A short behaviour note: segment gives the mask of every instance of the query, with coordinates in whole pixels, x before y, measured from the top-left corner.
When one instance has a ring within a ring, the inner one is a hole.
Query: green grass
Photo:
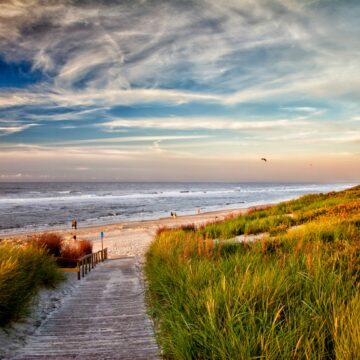
[[[174,359],[356,359],[360,345],[360,186],[343,192],[308,196],[222,223],[212,224],[194,231],[174,230],[161,232],[156,238],[147,254],[146,269],[150,310],[155,320],[159,339],[165,358]],[[212,238],[227,239],[239,234],[267,232],[265,239],[252,243],[234,244],[222,242],[215,244]]]
[[[201,233],[204,237],[225,239],[239,235],[246,234],[256,234],[264,232],[270,232],[270,234],[275,234],[283,232],[295,225],[300,225],[311,220],[315,220],[324,215],[341,215],[341,212],[345,210],[346,214],[359,213],[360,209],[360,205],[358,200],[360,196],[360,185],[350,190],[336,193],[307,195],[295,200],[279,204],[266,210],[255,211],[245,216],[237,217],[221,223],[216,223],[210,224],[201,229]]]
[[[31,300],[41,286],[53,286],[60,281],[64,277],[58,271],[55,261],[52,256],[48,255],[46,250],[33,245],[27,245],[21,246],[13,244],[0,243],[0,326],[4,325],[12,320],[17,320],[26,314]]]

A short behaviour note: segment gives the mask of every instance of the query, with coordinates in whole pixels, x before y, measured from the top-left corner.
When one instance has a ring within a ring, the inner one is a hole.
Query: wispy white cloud
[[[319,108],[300,106],[302,107],[293,106],[295,107],[284,107],[280,109],[291,112],[297,112],[311,114],[318,114],[320,111],[321,113],[325,110],[321,109],[317,109]]]
[[[146,166],[141,159],[153,157],[164,159],[218,156],[225,158],[254,153],[264,145],[270,154],[306,153],[357,152],[360,88],[360,37],[360,4],[311,0],[263,0],[146,1],[139,0],[118,2],[94,1],[81,2],[61,0],[56,2],[9,0],[1,2],[0,21],[0,56],[5,62],[13,65],[27,63],[40,76],[32,85],[20,84],[0,89],[0,116],[13,121],[0,121],[2,140],[0,156],[10,169],[13,164],[4,160],[19,157],[25,167],[30,158],[40,158],[50,166],[52,158],[68,162],[71,169],[89,168],[85,173],[101,165],[103,158]],[[24,132],[23,142],[34,143],[40,139],[27,129],[42,124],[44,143],[47,136],[56,137],[56,129],[72,129],[60,133],[72,137],[40,144],[18,144],[11,142],[12,134]],[[166,104],[167,111],[151,113],[151,109]],[[207,113],[211,116],[199,115],[208,104]]]
[[[315,1],[296,2],[278,1],[229,1],[220,4],[211,0],[190,3],[176,2],[140,2],[134,6],[129,2],[123,2],[109,6],[101,2],[90,2],[85,6],[60,1],[55,4],[35,1],[5,2],[2,7],[0,34],[4,40],[0,49],[9,61],[28,60],[37,68],[47,74],[53,81],[24,92],[5,92],[0,100],[0,107],[26,104],[42,104],[50,102],[63,106],[132,104],[146,102],[161,102],[177,104],[190,101],[217,102],[228,105],[291,96],[335,97],[344,96],[358,98],[360,85],[358,48],[359,48],[357,13],[360,13],[359,7],[353,5],[351,11],[336,4],[338,12],[328,12]],[[198,85],[196,90],[178,88],[179,83],[190,81]]]
[[[109,131],[116,130],[119,128],[143,128],[160,129],[183,130],[194,130],[198,129],[209,130],[268,130],[282,128],[280,129],[309,125],[310,123],[303,121],[297,121],[285,119],[261,121],[243,121],[235,119],[204,118],[188,118],[170,117],[168,118],[154,118],[132,119],[117,119],[99,124],[98,126],[106,129]]]
[[[37,89],[36,91],[16,91],[0,93],[0,107],[7,107],[27,105],[45,105],[52,104],[63,107],[72,106],[103,106],[126,105],[141,103],[158,103],[181,104],[189,102],[221,102],[223,97],[215,95],[191,92],[192,91],[184,91],[161,89],[130,89],[126,90],[116,89],[104,89],[100,90],[94,89],[80,90],[76,91],[72,90],[63,90],[56,92],[48,92]],[[69,119],[69,114],[63,114],[64,120]],[[52,118],[61,118],[61,115],[54,116]]]
[[[135,143],[142,143],[140,142],[151,143],[165,141],[173,141],[186,140],[190,141],[193,140],[210,138],[212,136],[206,135],[154,135],[150,136],[125,136],[121,137],[101,138],[70,141],[53,142],[50,144],[58,146],[60,145],[64,146],[69,145],[99,144],[104,145],[104,144]]]
[[[13,122],[11,121],[7,123],[0,121],[0,136],[8,135],[24,131],[25,130],[38,125],[38,124],[33,123],[27,124],[18,124],[17,122]],[[2,126],[1,122],[2,123],[7,125],[6,126]]]
[[[160,146],[161,140],[156,140],[156,142],[155,140],[151,146],[150,145],[150,150],[152,150],[158,153],[162,153],[164,151]]]
[[[44,121],[42,120],[51,121],[63,121],[72,120],[70,121],[78,120],[82,120],[87,119],[89,115],[92,115],[104,112],[104,111],[110,109],[106,107],[102,107],[104,108],[94,108],[82,110],[65,112],[54,114],[42,114],[44,115],[33,114],[29,115],[30,118],[36,121]]]

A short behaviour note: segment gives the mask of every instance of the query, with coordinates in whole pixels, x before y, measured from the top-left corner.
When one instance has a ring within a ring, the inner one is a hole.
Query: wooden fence
[[[76,264],[76,267],[61,267],[59,271],[68,272],[77,272],[79,281],[83,277],[95,267],[99,263],[105,261],[108,257],[108,253],[107,248],[104,249],[97,252],[86,255],[78,259],[57,258],[57,262],[60,264]]]

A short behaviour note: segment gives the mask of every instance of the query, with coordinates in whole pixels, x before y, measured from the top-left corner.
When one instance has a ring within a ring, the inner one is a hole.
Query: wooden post
[[[80,280],[81,279],[80,274],[80,263],[78,260],[76,265],[78,269],[77,276],[78,274],[78,280]]]

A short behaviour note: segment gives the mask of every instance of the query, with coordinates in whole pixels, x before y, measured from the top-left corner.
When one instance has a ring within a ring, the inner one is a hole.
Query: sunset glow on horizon
[[[360,178],[360,3],[356,1],[237,0],[167,1],[9,1],[0,1],[0,181],[227,181],[358,182]]]

